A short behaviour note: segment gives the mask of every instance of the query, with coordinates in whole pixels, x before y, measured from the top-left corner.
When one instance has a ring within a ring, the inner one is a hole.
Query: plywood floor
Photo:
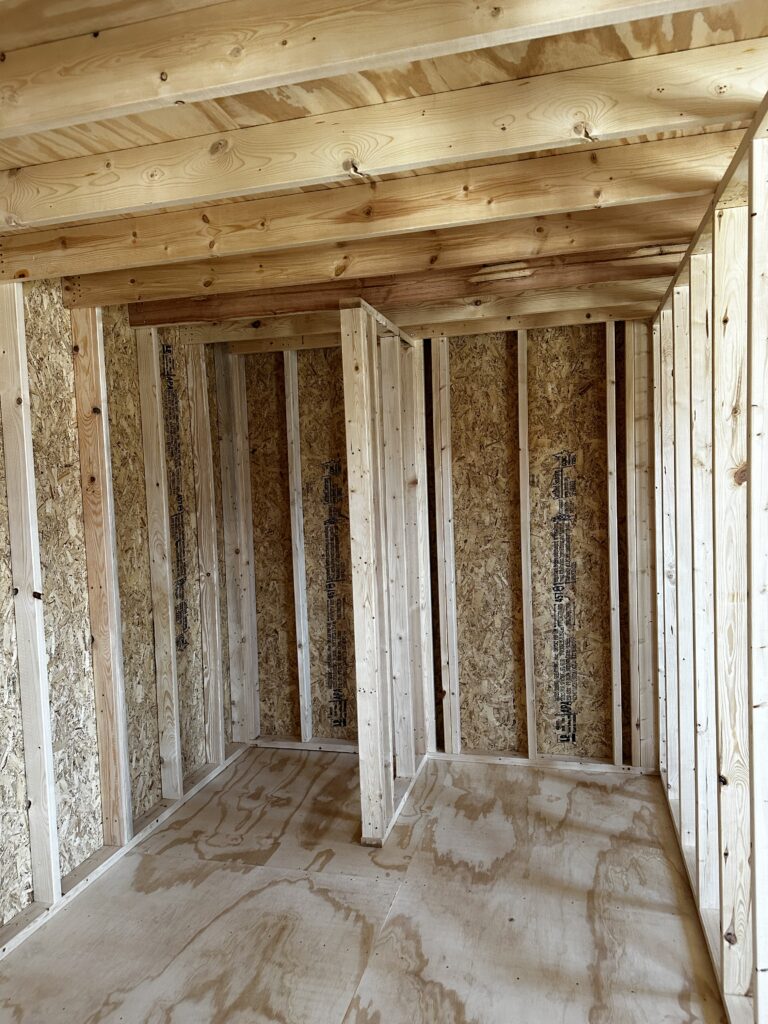
[[[0,964],[0,1021],[16,1024],[141,1024],[535,1024],[718,1024],[725,1021],[657,779],[437,762],[430,762],[390,840],[382,851],[356,845],[359,818],[355,759],[352,755],[254,750],[248,752],[152,836]]]

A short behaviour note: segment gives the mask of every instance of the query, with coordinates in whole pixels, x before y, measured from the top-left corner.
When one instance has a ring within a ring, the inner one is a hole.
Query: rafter
[[[338,112],[326,117],[309,117],[194,138],[0,172],[0,223],[8,229],[82,220],[321,183],[566,146],[581,140],[606,140],[746,118],[752,115],[768,87],[768,37],[586,68]]]

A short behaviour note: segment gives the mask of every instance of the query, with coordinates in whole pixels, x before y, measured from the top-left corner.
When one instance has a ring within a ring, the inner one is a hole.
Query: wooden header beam
[[[768,37],[544,75],[337,112],[330,117],[309,117],[0,172],[0,222],[7,230],[106,217],[133,212],[406,171],[418,168],[568,146],[580,141],[608,140],[746,119],[753,115],[768,87]]]

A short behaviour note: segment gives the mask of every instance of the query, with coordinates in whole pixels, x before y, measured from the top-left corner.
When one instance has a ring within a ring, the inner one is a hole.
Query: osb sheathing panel
[[[145,814],[162,798],[149,550],[137,355],[135,335],[128,325],[127,312],[123,306],[104,309],[103,319],[115,518],[118,579],[120,599],[129,758],[134,818]]]
[[[25,284],[24,297],[31,404],[31,415],[43,588],[44,625],[49,677],[61,870],[66,875],[103,845],[99,768],[90,637],[87,578],[79,454],[74,393],[74,378],[70,316],[62,305],[59,283],[43,281]]]
[[[449,345],[452,467],[461,730],[462,748],[472,751],[527,751],[520,553],[517,354],[515,335],[501,333],[482,336],[451,338]]]
[[[603,325],[530,331],[528,337],[529,448],[530,452],[532,586],[538,747],[544,753],[605,759],[611,754],[611,703],[605,370],[605,335]]]
[[[30,903],[32,896],[31,860],[29,842],[29,825],[26,807],[27,795],[19,686],[18,665],[8,523],[8,510],[2,430],[0,428],[0,883],[0,927]]]
[[[294,604],[285,397],[282,352],[244,357],[246,381],[251,476],[258,642],[261,727],[261,735],[300,737],[298,675]]]
[[[160,356],[167,471],[176,654],[179,703],[182,769],[185,778],[206,764],[199,560],[196,502],[194,483],[194,455],[192,449],[191,412],[184,351],[174,341],[174,332],[169,332],[168,343],[161,344]]]
[[[217,551],[218,561],[221,644],[221,660],[224,707],[225,737],[228,742],[232,742],[231,680],[229,654],[228,611],[226,585],[226,569],[223,518],[223,505],[221,471],[221,440],[219,432],[218,405],[213,345],[207,345],[205,349],[206,371],[211,439],[216,518]]]
[[[313,732],[320,737],[353,740],[357,735],[354,654],[354,642],[344,403],[341,350],[329,348],[298,352],[298,380],[306,574],[312,701]]]

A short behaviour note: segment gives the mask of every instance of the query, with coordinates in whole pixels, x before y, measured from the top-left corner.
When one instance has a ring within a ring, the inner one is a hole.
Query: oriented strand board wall
[[[173,340],[173,331],[170,336],[160,347],[161,378],[165,434],[175,627],[176,656],[179,700],[182,769],[185,779],[206,764],[199,563],[190,402],[184,352]]]
[[[96,727],[79,454],[74,397],[74,379],[70,317],[62,305],[59,282],[26,283],[24,294],[31,404],[31,412],[43,585],[44,622],[49,674],[61,868],[66,875],[103,845],[98,754]]]
[[[147,813],[162,798],[155,664],[145,483],[137,356],[134,332],[128,326],[127,312],[123,306],[104,309],[104,336],[115,518],[118,578],[121,609],[121,622],[133,815],[137,818]]]
[[[605,337],[602,325],[529,331],[528,367],[532,576],[538,744],[540,752],[603,759],[611,756],[611,698],[608,552],[605,369]]]
[[[328,348],[298,353],[298,376],[308,615],[313,715],[313,731],[319,737],[352,740],[357,737],[351,563],[346,460],[346,443],[341,349]]]
[[[520,553],[517,355],[515,334],[500,334],[450,339],[451,431],[458,642],[460,678],[462,748],[472,751],[526,752],[527,748]]]
[[[246,381],[250,450],[258,638],[261,724],[262,735],[300,737],[300,730],[291,537],[283,360],[282,353],[244,356]]]
[[[228,611],[226,585],[226,568],[223,519],[223,506],[221,472],[221,439],[219,433],[218,405],[213,345],[207,345],[205,353],[213,468],[216,515],[219,586],[220,620],[225,733],[227,742],[232,742],[231,683],[229,652]]]
[[[8,523],[8,510],[2,430],[0,428],[0,883],[0,927],[32,901],[32,883],[28,817],[26,807],[27,796],[18,671],[17,651]]]

